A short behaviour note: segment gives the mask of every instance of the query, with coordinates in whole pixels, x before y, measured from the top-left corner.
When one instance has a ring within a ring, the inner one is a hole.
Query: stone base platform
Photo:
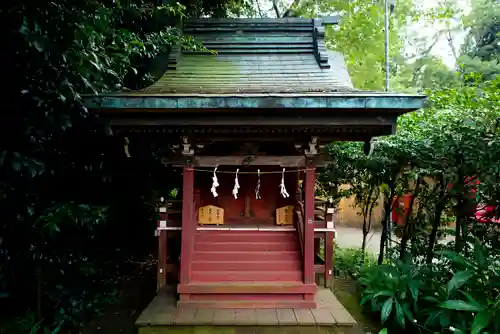
[[[185,333],[295,333],[353,333],[357,322],[340,303],[329,289],[318,287],[316,294],[317,309],[198,309],[176,306],[177,301],[174,292],[175,288],[169,288],[162,290],[158,294],[138,318],[136,322],[140,334]]]

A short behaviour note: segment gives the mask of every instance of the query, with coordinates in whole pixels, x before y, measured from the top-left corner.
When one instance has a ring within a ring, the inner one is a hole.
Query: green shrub
[[[363,255],[361,248],[343,248],[335,246],[334,265],[335,275],[337,276],[350,278],[357,279],[361,273],[370,268],[376,264],[376,260],[372,254],[365,252]]]
[[[404,261],[393,260],[381,266],[374,266],[363,271],[360,279],[361,287],[361,303],[375,313],[379,313],[381,321],[391,332],[418,333],[444,333],[448,332],[461,333],[500,333],[500,256],[497,250],[477,241],[470,243],[459,253],[451,249],[451,245],[437,253],[431,264],[415,263],[408,258]]]

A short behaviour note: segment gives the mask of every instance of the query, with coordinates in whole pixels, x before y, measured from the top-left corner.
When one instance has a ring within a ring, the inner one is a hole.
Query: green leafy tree
[[[492,79],[500,74],[500,7],[497,1],[491,0],[475,0],[471,2],[472,8],[471,12],[464,18],[464,24],[470,31],[466,39],[459,62],[464,73],[478,73],[482,75],[485,80]]]

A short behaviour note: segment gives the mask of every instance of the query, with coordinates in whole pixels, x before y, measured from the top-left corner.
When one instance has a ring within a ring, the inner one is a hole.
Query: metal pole
[[[389,0],[385,0],[385,91],[389,91]]]

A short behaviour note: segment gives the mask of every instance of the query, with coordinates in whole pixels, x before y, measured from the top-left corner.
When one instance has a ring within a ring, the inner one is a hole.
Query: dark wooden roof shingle
[[[243,93],[301,93],[351,91],[353,87],[347,71],[343,57],[340,53],[327,51],[323,42],[324,31],[319,20],[299,18],[285,19],[199,19],[186,21],[183,32],[202,42],[210,50],[215,50],[216,54],[202,52],[173,50],[169,60],[169,69],[161,79],[154,84],[142,90],[141,93],[159,94],[164,93],[195,93],[218,94]]]

